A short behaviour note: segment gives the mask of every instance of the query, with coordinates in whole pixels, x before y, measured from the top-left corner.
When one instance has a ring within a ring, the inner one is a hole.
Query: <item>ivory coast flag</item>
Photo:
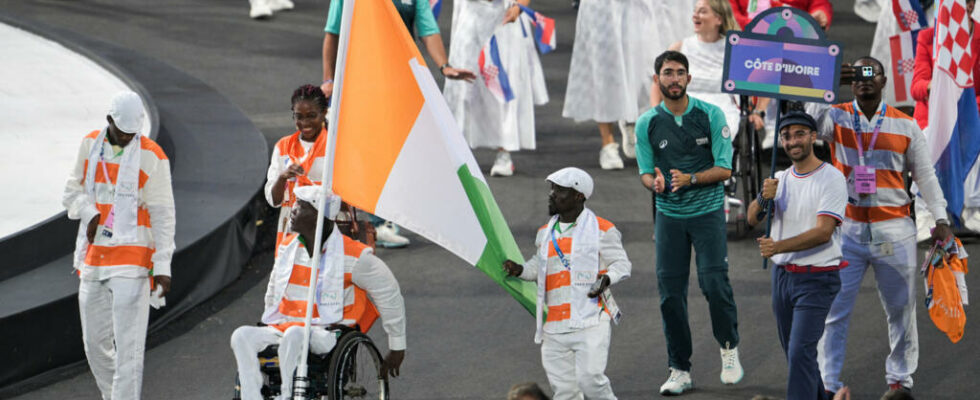
[[[533,315],[535,307],[536,284],[505,276],[501,266],[505,258],[523,263],[523,258],[482,174],[441,93],[391,0],[345,0],[339,43],[330,133],[334,135],[332,189],[347,202],[366,211],[399,224],[437,243],[478,268],[502,286]]]

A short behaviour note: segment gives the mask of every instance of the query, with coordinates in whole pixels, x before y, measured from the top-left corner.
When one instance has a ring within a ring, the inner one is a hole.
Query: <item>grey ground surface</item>
[[[245,0],[169,0],[165,2],[105,0],[0,0],[0,13],[65,28],[153,56],[212,85],[246,113],[271,143],[292,131],[288,96],[297,85],[320,80],[320,48],[328,0],[296,0],[297,8],[266,21],[250,21]],[[542,179],[553,170],[570,165],[583,167],[596,178],[596,191],[588,205],[600,215],[614,222],[624,234],[625,246],[634,264],[632,277],[615,287],[626,320],[614,329],[607,372],[620,399],[654,398],[666,375],[666,351],[658,309],[649,194],[638,184],[635,163],[629,160],[625,171],[601,171],[596,163],[600,141],[594,124],[576,124],[560,117],[576,16],[566,0],[540,0],[533,6],[558,20],[558,51],[542,57],[552,102],[537,109],[538,150],[515,153],[516,175],[488,181],[525,255],[533,251],[533,233],[545,220],[547,187]],[[501,399],[513,383],[535,381],[547,386],[538,348],[533,342],[534,319],[480,272],[438,246],[414,235],[412,245],[403,250],[378,250],[399,279],[408,311],[408,350],[401,377],[392,382],[393,399]],[[238,282],[151,338],[146,356],[143,394],[146,399],[230,399],[236,367],[227,341],[236,326],[253,323],[259,318],[271,253],[256,255]],[[689,302],[695,351],[692,361],[696,391],[683,397],[693,399],[748,399],[757,394],[783,396],[787,365],[778,341],[770,305],[768,272],[762,270],[753,236],[729,241],[730,276],[739,310],[742,362],[747,374],[741,384],[727,388],[719,382],[718,344],[712,339],[706,304],[692,275]],[[976,399],[977,382],[970,377],[980,346],[977,324],[970,313],[964,340],[954,345],[933,326],[920,302],[918,313],[921,354],[914,393],[921,399]],[[843,375],[858,399],[877,399],[885,388],[883,367],[888,348],[885,320],[871,277],[863,282],[850,334],[852,339]],[[99,393],[86,366],[78,364],[19,391],[17,399],[96,399]],[[851,14],[851,2],[839,0],[830,38],[844,42],[846,60],[868,53],[874,28]],[[439,25],[448,44],[452,2],[447,1]],[[493,159],[492,151],[478,150],[475,154],[486,174]],[[386,343],[381,328],[371,333],[378,343]],[[980,254],[976,239],[968,241],[969,252]],[[971,287],[980,288],[980,276],[968,276]],[[175,277],[175,284],[194,284]]]

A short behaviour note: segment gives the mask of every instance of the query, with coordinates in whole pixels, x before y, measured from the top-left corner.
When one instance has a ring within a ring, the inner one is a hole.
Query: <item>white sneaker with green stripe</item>
[[[669,369],[670,375],[665,383],[660,388],[660,395],[679,395],[686,391],[693,389],[693,383],[689,372],[677,369],[672,367]]]
[[[726,342],[726,348],[720,348],[722,367],[720,375],[721,382],[728,385],[732,385],[741,381],[744,375],[744,372],[739,360],[739,356],[737,348],[731,348]]]

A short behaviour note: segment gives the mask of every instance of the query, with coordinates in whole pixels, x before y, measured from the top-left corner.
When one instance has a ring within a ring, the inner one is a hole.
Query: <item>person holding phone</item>
[[[881,61],[866,55],[841,69],[841,84],[850,83],[855,100],[832,106],[809,104],[809,114],[817,116],[818,138],[830,144],[833,163],[847,178],[848,202],[842,224],[842,254],[849,267],[840,271],[841,287],[828,315],[819,358],[824,385],[828,391],[835,392],[843,387],[841,373],[847,341],[847,330],[861,281],[869,269],[873,270],[878,292],[888,320],[890,352],[885,364],[886,382],[893,389],[910,390],[918,360],[918,343],[915,313],[916,255],[916,226],[910,215],[911,200],[906,190],[906,178],[910,173],[937,222],[932,234],[933,240],[944,240],[952,236],[945,209],[946,205],[928,151],[925,137],[914,119],[883,101],[882,95],[887,81]]]

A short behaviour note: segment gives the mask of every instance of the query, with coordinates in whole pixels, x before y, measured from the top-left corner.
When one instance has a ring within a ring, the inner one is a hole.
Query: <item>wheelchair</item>
[[[740,111],[741,115],[738,134],[736,136],[733,144],[732,177],[725,185],[726,198],[725,207],[727,223],[735,224],[738,237],[746,235],[751,230],[746,221],[746,213],[749,205],[761,191],[763,177],[762,166],[762,147],[760,133],[747,119],[754,109],[754,106],[747,95],[740,98]]]
[[[388,377],[382,374],[382,358],[381,354],[370,338],[355,328],[342,326],[332,330],[339,337],[333,349],[325,354],[308,353],[308,398],[323,400],[358,399],[388,400],[389,396],[388,389]],[[260,370],[265,378],[261,392],[264,399],[274,399],[280,395],[282,385],[279,368],[277,345],[272,345],[259,352]],[[239,380],[236,375],[234,400],[241,400]]]

